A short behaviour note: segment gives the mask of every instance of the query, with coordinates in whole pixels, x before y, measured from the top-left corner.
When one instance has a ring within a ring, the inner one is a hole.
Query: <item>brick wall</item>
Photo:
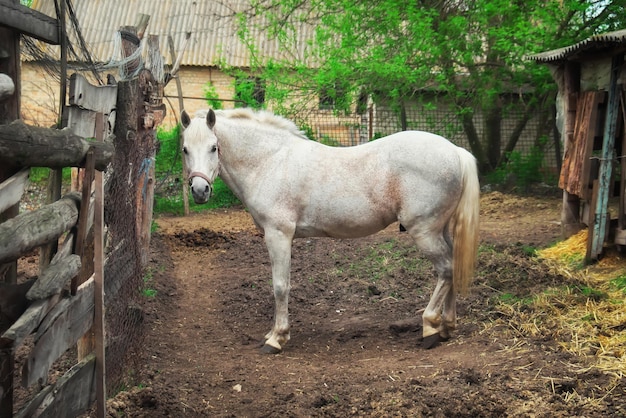
[[[57,122],[59,111],[59,80],[46,73],[41,65],[31,62],[22,62],[22,82],[21,99],[22,119],[28,124],[47,127],[53,126]],[[224,100],[223,104],[224,108],[233,108],[232,98],[234,93],[233,79],[217,69],[205,67],[182,67],[178,74],[181,84],[184,101],[184,106],[188,113],[192,115],[198,110],[209,106],[204,98],[204,87],[211,80],[220,98]],[[167,107],[167,116],[162,126],[166,128],[174,126],[179,118],[179,110],[177,86],[174,79],[165,88],[165,103]],[[89,74],[84,74],[87,78],[91,78]]]
[[[38,126],[46,127],[50,127],[56,124],[59,114],[59,95],[60,87],[59,80],[54,78],[45,72],[43,68],[38,64],[22,62],[21,72],[21,116],[25,123]]]
[[[233,78],[214,68],[194,66],[196,67],[189,66],[182,67],[178,74],[181,84],[185,110],[192,116],[197,110],[209,108],[209,105],[204,98],[204,90],[207,83],[212,82],[215,90],[218,94],[219,98],[223,100],[223,109],[234,108],[233,98],[234,90]],[[176,82],[173,80],[165,87],[165,92],[168,117],[164,122],[163,126],[174,126],[176,122],[172,115],[173,111],[178,119],[179,113],[178,95]]]

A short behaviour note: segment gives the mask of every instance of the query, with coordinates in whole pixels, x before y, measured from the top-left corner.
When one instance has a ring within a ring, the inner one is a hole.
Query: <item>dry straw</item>
[[[568,281],[565,286],[547,291],[537,297],[533,302],[535,306],[535,313],[542,312],[546,314],[540,321],[535,317],[533,322],[542,333],[552,335],[563,349],[580,356],[589,357],[594,367],[620,378],[626,373],[626,262],[615,250],[605,249],[605,256],[596,264],[584,266],[587,243],[587,229],[552,247],[538,251],[538,256],[552,271],[565,277]]]

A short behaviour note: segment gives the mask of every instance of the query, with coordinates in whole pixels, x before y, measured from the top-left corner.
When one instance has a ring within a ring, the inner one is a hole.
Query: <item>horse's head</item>
[[[212,192],[212,185],[219,171],[218,142],[217,138],[213,130],[216,120],[216,116],[214,110],[209,110],[205,118],[201,117],[190,118],[184,109],[181,115],[181,122],[184,128],[183,137],[183,152],[187,170],[187,175],[193,198],[195,202],[199,204],[206,203],[210,197]]]

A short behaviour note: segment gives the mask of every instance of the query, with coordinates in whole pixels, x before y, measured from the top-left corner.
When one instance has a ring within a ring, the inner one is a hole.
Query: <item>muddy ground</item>
[[[152,243],[149,286],[157,295],[145,300],[146,343],[140,355],[143,366],[136,372],[139,386],[119,394],[108,402],[111,417],[506,417],[578,417],[624,416],[626,412],[626,384],[593,367],[594,359],[566,353],[550,335],[520,332],[523,327],[508,323],[498,304],[504,294],[522,298],[564,283],[568,279],[552,273],[530,254],[532,249],[546,247],[559,239],[559,195],[527,198],[497,193],[484,193],[481,204],[481,244],[476,281],[470,296],[458,300],[459,326],[452,339],[431,351],[421,348],[421,315],[434,285],[432,270],[416,250],[409,236],[398,232],[397,224],[370,238],[355,240],[305,239],[295,240],[292,265],[292,289],[290,302],[291,340],[281,355],[262,355],[259,342],[271,326],[273,310],[269,260],[260,234],[255,230],[248,213],[238,208],[185,217],[160,217]]]

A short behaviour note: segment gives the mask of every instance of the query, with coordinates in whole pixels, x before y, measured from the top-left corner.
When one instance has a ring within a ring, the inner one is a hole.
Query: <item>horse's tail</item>
[[[467,294],[474,274],[479,238],[479,218],[480,188],[478,177],[476,160],[469,152],[462,148],[458,148],[461,168],[461,173],[463,189],[456,209],[452,219],[454,227],[453,248],[453,288],[456,293]]]

